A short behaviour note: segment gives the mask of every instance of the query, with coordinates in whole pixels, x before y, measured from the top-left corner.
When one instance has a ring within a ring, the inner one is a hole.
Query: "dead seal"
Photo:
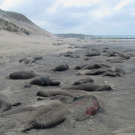
[[[24,58],[24,59],[19,60],[19,63],[28,64],[32,64],[37,61],[34,59],[28,59]]]
[[[65,53],[60,53],[58,57],[64,56],[65,57],[69,57],[74,53],[70,51],[69,51]]]
[[[10,110],[12,106],[18,106],[22,104],[19,102],[13,104],[9,101],[7,97],[0,93],[0,113],[2,113]]]
[[[71,53],[70,58],[80,58],[80,56],[76,54],[72,54]]]
[[[1,114],[0,113],[0,117],[4,117],[10,115],[21,113],[30,112],[30,113],[29,117],[27,117],[23,120],[25,125],[24,124],[24,128],[20,131],[24,132],[28,131],[32,129],[41,129],[50,128],[56,126],[60,124],[66,120],[66,116],[69,111],[68,111],[66,107],[61,101],[55,100],[46,99],[46,100],[39,101],[33,105],[28,106],[24,106],[19,108],[8,111]]]
[[[116,67],[115,70],[116,73],[119,73],[123,75],[126,75],[126,72],[121,68],[120,67]]]
[[[111,90],[111,86],[109,85],[101,85],[103,86],[93,84],[91,83],[86,83],[84,84],[74,85],[67,88],[68,89],[78,90],[91,91],[98,91]]]
[[[102,54],[100,52],[96,51],[92,51],[88,52],[84,55],[89,57],[96,56],[100,56]]]
[[[91,78],[87,78],[89,77],[82,79],[81,79],[77,81],[74,82],[73,85],[77,85],[85,83],[92,83],[94,80]]]
[[[16,71],[18,72],[11,73],[9,76],[10,79],[28,79],[36,77],[36,74],[32,71]]]
[[[103,75],[103,78],[105,76],[109,76],[113,77],[122,76],[126,74],[126,72],[122,69],[118,67],[119,68],[111,69],[103,69],[105,68],[101,69],[96,69],[86,72],[85,75]]]
[[[73,102],[73,98],[69,97],[70,96],[57,95],[56,96],[52,96],[48,99],[53,100],[58,100],[65,104],[71,104]]]
[[[101,75],[109,71],[106,69],[98,69],[94,70],[96,69],[89,71],[84,74],[87,75]]]
[[[73,52],[69,51],[65,53],[61,53],[58,57],[62,56],[72,58],[80,58],[80,56],[76,54],[73,54]]]
[[[84,65],[77,66],[76,65],[75,70],[79,70],[82,69],[83,70],[88,69],[89,70],[103,68],[110,68],[112,67],[106,64],[82,64]]]
[[[125,61],[118,59],[109,59],[107,60],[106,61],[106,62],[113,63],[123,63]]]
[[[129,59],[131,58],[127,55],[121,54],[119,54],[119,57],[121,57],[125,59]]]
[[[85,119],[89,117],[91,115],[95,114],[100,107],[99,103],[96,97],[92,95],[84,95],[86,96],[82,96],[74,99],[74,102],[72,103],[71,110],[71,115],[72,119],[77,120],[75,121],[80,121]]]
[[[92,58],[88,57],[84,56],[83,59],[83,60],[87,61],[91,59]]]
[[[79,70],[86,66],[87,66],[87,64],[83,64],[78,66],[77,67],[76,65],[75,70]]]
[[[100,64],[102,67],[107,68],[113,68],[109,65],[105,64]]]
[[[41,56],[36,56],[34,57],[33,58],[33,59],[38,60],[40,60],[44,58]]]
[[[40,76],[35,78],[30,82],[25,84],[25,87],[31,87],[29,86],[34,85],[47,86],[56,86],[60,85],[60,82],[56,81],[54,81],[48,77]]]
[[[38,91],[37,94],[39,96],[45,97],[49,97],[59,95],[67,96],[73,98],[75,98],[77,96],[75,95],[70,92],[62,90],[46,90],[44,91]]]
[[[55,67],[52,69],[50,70],[55,71],[64,71],[69,69],[69,66],[66,64],[63,64],[59,65]]]
[[[0,113],[2,113],[11,109],[12,105],[11,102],[8,101],[7,97],[2,94],[0,94]]]
[[[49,105],[44,105],[40,106],[35,110],[32,111],[28,121],[26,125],[22,131],[23,132],[30,131],[28,130],[35,129],[44,129],[53,127],[58,125],[65,121],[66,119],[67,110],[65,106],[62,102],[58,101],[60,102],[52,101],[54,102],[47,104]]]
[[[116,77],[118,75],[116,73],[106,72],[107,73],[103,74],[103,77],[107,76]]]
[[[101,65],[99,64],[90,64],[86,65],[86,66],[82,68],[82,70],[87,69],[89,70],[94,69],[101,68]]]

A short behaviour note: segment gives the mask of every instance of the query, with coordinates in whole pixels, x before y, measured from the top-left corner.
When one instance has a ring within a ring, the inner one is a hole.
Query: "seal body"
[[[74,120],[80,121],[87,118],[91,115],[95,114],[96,112],[100,107],[99,103],[96,97],[92,95],[84,95],[86,96],[82,96],[77,98],[76,97],[71,107],[71,115]]]
[[[9,75],[10,80],[11,79],[28,79],[36,77],[36,74],[32,71],[20,71],[12,73]]]
[[[28,121],[26,125],[22,131],[23,132],[30,131],[28,130],[35,129],[41,129],[50,128],[60,124],[66,120],[67,109],[66,109],[65,105],[61,102],[55,101],[51,101],[51,102],[45,105],[40,106],[35,110],[32,111]]]
[[[59,65],[52,69],[50,70],[55,71],[64,71],[70,68],[69,67],[67,64],[61,64],[63,65]]]
[[[56,86],[60,85],[60,82],[56,82],[52,80],[48,77],[40,77],[36,78],[29,83],[32,84],[44,86]]]
[[[7,111],[11,109],[12,105],[4,95],[0,94],[0,113]]]
[[[79,80],[74,82],[73,85],[77,85],[85,83],[92,83],[94,80],[91,78],[83,78],[85,79],[81,79]]]
[[[79,90],[90,91],[98,91],[111,90],[111,86],[109,85],[101,85],[103,86],[93,84],[91,83],[87,83],[78,85],[71,86],[67,89]]]

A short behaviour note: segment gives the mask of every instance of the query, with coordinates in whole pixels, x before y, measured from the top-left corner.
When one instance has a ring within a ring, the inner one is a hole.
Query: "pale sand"
[[[36,93],[40,90],[62,89],[59,87],[47,87],[33,86],[30,88],[25,89],[24,87],[25,81],[29,83],[29,80],[11,80],[6,77],[10,74],[15,71],[24,70],[32,70],[36,73],[40,75],[49,75],[51,78],[61,82],[61,87],[68,85],[75,81],[85,77],[84,75],[79,76],[75,75],[76,71],[74,69],[75,66],[80,63],[89,63],[93,62],[98,63],[105,63],[106,57],[101,56],[92,58],[92,60],[85,62],[82,57],[78,59],[67,58],[63,57],[56,57],[61,53],[69,51],[73,51],[77,54],[83,56],[89,49],[81,49],[77,48],[73,49],[67,47],[79,46],[83,46],[88,45],[92,49],[96,49],[101,50],[105,47],[108,47],[112,50],[118,51],[122,52],[124,50],[135,49],[135,40],[101,39],[88,40],[82,39],[65,39],[47,38],[43,36],[35,35],[25,36],[27,35],[18,35],[14,33],[4,32],[6,31],[0,31],[0,49],[1,51],[0,56],[4,57],[0,59],[0,86],[1,93],[7,96],[12,103],[18,102],[22,102],[24,104],[21,106],[27,105],[31,105],[38,104]],[[127,75],[123,77],[118,77],[114,78],[110,77],[95,76],[91,76],[95,81],[95,83],[102,84],[107,84],[111,85],[113,89],[112,91],[96,92],[88,92],[78,91],[80,92],[71,91],[79,95],[87,94],[91,94],[95,95],[98,99],[100,104],[104,111],[100,112],[93,116],[83,121],[76,122],[75,129],[72,125],[68,120],[60,125],[56,126],[55,128],[38,130],[33,129],[26,134],[33,135],[44,135],[42,134],[51,135],[90,135],[109,135],[114,131],[126,127],[135,126],[135,110],[134,106],[135,100],[135,88],[134,79],[135,75],[134,70],[135,72],[134,64],[135,58],[131,58],[130,60],[126,60],[124,63],[120,64],[115,63],[109,64],[113,67],[119,66],[123,67],[127,71]],[[25,134],[20,132],[24,125],[25,119],[31,114],[28,112],[18,114],[0,118],[0,135],[22,135]],[[34,56],[39,56],[39,55],[43,56],[43,60],[38,61],[32,65],[28,65],[22,64],[18,62],[22,57],[31,58]],[[66,63],[69,65],[70,69],[67,71],[59,73],[53,73],[49,70],[58,63]],[[62,45],[52,45],[52,43],[65,43]],[[134,51],[128,53],[132,53],[135,54],[135,51]],[[73,45],[67,44],[72,43]]]

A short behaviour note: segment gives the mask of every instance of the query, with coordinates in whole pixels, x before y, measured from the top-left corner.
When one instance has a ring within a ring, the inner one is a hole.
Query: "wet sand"
[[[58,39],[44,38],[44,36],[39,37],[39,36],[32,35],[28,37],[25,36],[5,33],[0,33],[0,46],[1,50],[0,67],[0,89],[1,93],[8,97],[8,99],[13,103],[20,102],[23,104],[20,106],[31,105],[38,103],[36,93],[40,90],[57,90],[72,84],[75,81],[87,77],[89,77],[85,75],[74,75],[79,71],[74,70],[74,67],[80,64],[96,63],[99,64],[108,64],[114,68],[119,66],[125,70],[127,74],[121,77],[97,76],[89,76],[93,79],[95,84],[106,84],[111,85],[112,89],[111,91],[91,92],[78,91],[74,90],[68,90],[80,96],[86,94],[88,94],[96,96],[102,109],[100,110],[94,115],[85,120],[76,122],[74,127],[68,120],[63,123],[53,128],[47,129],[34,129],[30,130],[27,134],[32,135],[30,134],[40,135],[44,134],[51,135],[87,135],[91,134],[96,135],[110,135],[114,131],[118,129],[133,126],[135,126],[135,120],[134,122],[135,114],[135,110],[134,106],[135,98],[135,85],[134,81],[135,75],[135,57],[131,57],[130,59],[126,60],[122,63],[107,63],[108,56],[102,56],[104,55],[92,57],[89,61],[84,61],[83,57],[86,52],[92,49],[96,49],[101,52],[103,48],[108,47],[110,51],[122,52],[126,50],[133,50],[128,52],[124,52],[124,54],[135,54],[135,40],[119,39],[92,39],[94,40],[86,39]],[[54,87],[50,86],[46,87],[33,85],[32,87],[28,88],[24,88],[25,82],[28,82],[32,79],[26,80],[12,80],[8,78],[9,74],[16,71],[33,70],[36,74],[41,75],[49,76],[50,78],[61,82],[61,85]],[[21,129],[23,128],[25,120],[29,117],[30,113],[27,112],[14,115],[10,115],[6,117],[0,117],[0,133],[4,135],[22,135]],[[19,63],[19,60],[25,57],[30,58],[41,55],[44,59],[39,60],[32,64],[25,64]],[[59,72],[52,72],[50,68],[62,63],[68,64],[69,68],[67,71]],[[80,58],[76,58],[58,57],[59,54],[67,52],[68,51],[72,51],[76,54],[80,55]],[[90,49],[73,48],[75,46],[86,46]],[[59,43],[58,45],[54,45],[51,43]],[[19,108],[17,107],[12,107],[12,109]],[[68,47],[73,47],[72,49]]]

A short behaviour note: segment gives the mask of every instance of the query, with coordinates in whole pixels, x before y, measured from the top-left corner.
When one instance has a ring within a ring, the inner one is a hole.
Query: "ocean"
[[[93,36],[89,38],[100,38],[98,39],[103,38],[110,38],[114,39],[112,38],[125,39],[135,39],[135,35],[91,35]]]

